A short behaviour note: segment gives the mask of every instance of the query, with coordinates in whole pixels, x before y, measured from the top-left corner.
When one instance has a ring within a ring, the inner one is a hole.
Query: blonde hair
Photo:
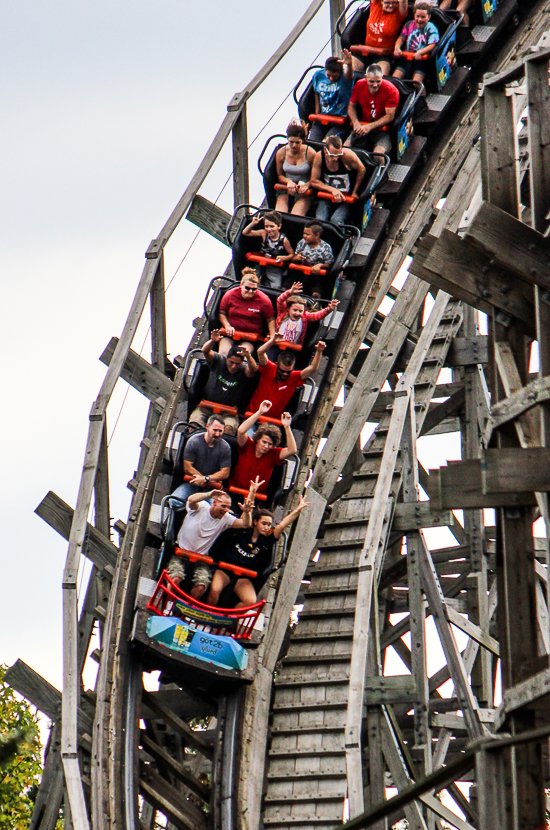
[[[242,284],[246,281],[251,281],[259,284],[260,280],[254,268],[249,267],[245,267],[242,271],[242,277],[240,283]]]

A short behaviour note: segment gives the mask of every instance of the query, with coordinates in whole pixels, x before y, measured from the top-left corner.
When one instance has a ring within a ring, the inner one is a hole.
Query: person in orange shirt
[[[354,55],[353,62],[353,69],[361,73],[372,63],[377,63],[382,69],[384,75],[389,75],[396,42],[401,32],[403,23],[408,13],[408,5],[407,0],[371,0],[369,15],[367,20],[365,45],[370,48],[368,54],[360,57]]]

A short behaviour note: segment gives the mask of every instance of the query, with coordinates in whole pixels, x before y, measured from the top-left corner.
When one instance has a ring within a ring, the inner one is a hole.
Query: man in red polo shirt
[[[258,370],[261,376],[260,381],[253,395],[248,408],[253,412],[257,412],[263,400],[270,400],[272,405],[268,416],[280,420],[295,390],[302,385],[304,381],[318,370],[322,353],[326,346],[324,342],[320,341],[316,344],[314,357],[310,365],[301,370],[293,370],[295,362],[295,352],[285,350],[280,352],[275,364],[267,358],[267,351],[283,338],[278,333],[258,349],[257,356],[259,365]]]
[[[375,64],[367,68],[366,77],[355,84],[348,108],[348,113],[354,130],[346,143],[353,147],[369,150],[377,154],[388,154],[391,148],[390,131],[382,131],[382,127],[389,127],[394,120],[399,102],[399,93],[397,87],[389,81],[383,79],[381,67]]]

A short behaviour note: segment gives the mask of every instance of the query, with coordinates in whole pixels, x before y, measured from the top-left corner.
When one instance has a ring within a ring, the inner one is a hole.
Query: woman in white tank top
[[[311,202],[311,196],[302,195],[309,189],[312,163],[315,156],[315,151],[304,143],[307,133],[302,123],[291,122],[287,128],[288,144],[277,151],[276,158],[276,164],[279,183],[287,185],[287,192],[281,190],[277,198],[275,209],[284,213],[290,212],[302,216],[306,214]]]

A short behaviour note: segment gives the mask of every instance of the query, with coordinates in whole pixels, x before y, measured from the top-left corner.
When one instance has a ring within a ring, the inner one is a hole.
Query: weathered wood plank
[[[223,244],[228,245],[226,234],[231,215],[221,208],[208,200],[199,194],[196,194],[186,215],[186,219],[208,233]]]
[[[520,448],[503,448],[484,450],[482,458],[482,492],[487,493],[507,493],[518,491],[548,492],[550,488],[550,449],[542,447]]]
[[[510,396],[494,404],[491,408],[490,413],[485,429],[483,438],[485,446],[489,445],[494,430],[514,419],[518,418],[538,404],[550,400],[550,377],[539,377],[509,395]]]
[[[503,210],[487,202],[482,202],[466,232],[465,238],[479,246],[483,251],[500,265],[513,272],[531,285],[537,285],[546,290],[550,289],[550,276],[548,269],[550,254],[550,241],[537,231]]]
[[[93,526],[88,523],[82,549],[83,554],[89,558],[99,570],[107,575],[111,580],[119,551],[117,547]],[[34,512],[39,516],[65,539],[69,539],[74,510],[52,491],[49,492],[37,507]]]
[[[134,388],[155,404],[159,411],[162,410],[163,405],[169,394],[172,384],[169,378],[130,348],[122,368],[120,376]],[[118,343],[118,338],[113,337],[100,357],[101,362],[109,366]]]

